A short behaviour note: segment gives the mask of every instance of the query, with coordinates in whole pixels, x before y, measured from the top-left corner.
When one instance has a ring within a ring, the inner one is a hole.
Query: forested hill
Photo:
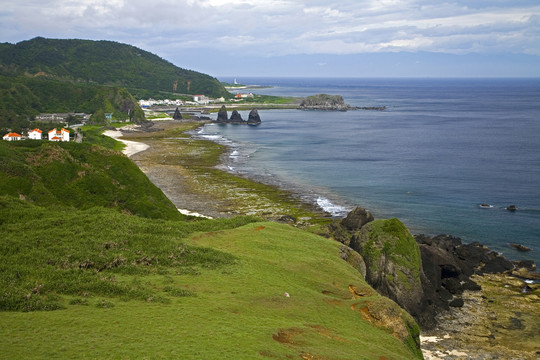
[[[0,68],[4,73],[8,72],[12,74],[50,77],[60,79],[106,85],[126,87],[134,96],[154,95],[163,92],[186,94],[204,94],[211,97],[227,96],[228,92],[218,80],[208,75],[178,67],[156,55],[133,46],[110,41],[100,41],[69,39],[49,39],[39,37],[14,44],[0,43]]]

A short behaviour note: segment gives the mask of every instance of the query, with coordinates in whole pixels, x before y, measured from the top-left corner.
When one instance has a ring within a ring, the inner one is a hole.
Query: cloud
[[[1,32],[4,41],[16,42],[36,36],[108,39],[130,43],[165,55],[178,51],[191,51],[204,48],[248,55],[279,56],[299,54],[351,54],[381,52],[412,52],[423,51],[454,54],[481,53],[488,54],[502,52],[540,55],[540,7],[536,0],[494,1],[468,1],[438,2],[422,0],[344,0],[340,1],[250,0],[47,0],[36,1],[31,0],[22,2],[14,1],[3,5]]]

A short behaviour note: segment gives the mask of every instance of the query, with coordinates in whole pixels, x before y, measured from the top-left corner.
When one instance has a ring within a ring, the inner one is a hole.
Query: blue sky
[[[0,41],[13,43],[39,36],[54,38],[75,38],[116,41],[130,44],[152,52],[181,67],[204,72],[216,76],[321,76],[382,77],[540,77],[540,2],[533,0],[449,1],[403,0],[343,0],[339,1],[245,0],[40,0],[11,1],[0,0]]]

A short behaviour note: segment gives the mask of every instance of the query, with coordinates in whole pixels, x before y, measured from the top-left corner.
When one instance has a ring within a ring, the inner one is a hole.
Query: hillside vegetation
[[[21,200],[4,197],[0,199],[1,236],[0,283],[1,352],[9,359],[70,358],[288,359],[292,358],[315,359],[411,359],[421,357],[414,345],[415,332],[414,321],[390,300],[381,297],[366,284],[359,273],[340,258],[340,244],[289,226],[273,223],[253,223],[254,218],[246,217],[195,222],[184,222],[146,219],[101,208],[79,211],[57,209],[49,210]]]
[[[57,113],[80,112],[91,114],[101,111],[103,119],[97,119],[96,122],[104,122],[105,118],[104,113],[112,113],[115,120],[130,120],[136,123],[145,122],[145,115],[134,98],[125,88],[75,83],[40,77],[14,76],[0,76],[0,129],[10,129],[15,132],[30,126],[29,121],[41,113]]]
[[[155,97],[161,92],[187,94],[203,94],[213,97],[228,96],[230,95],[219,81],[211,76],[194,71],[180,68],[154,54],[129,45],[110,41],[97,41],[73,39],[49,39],[38,37],[33,39],[15,44],[3,44],[0,48],[0,62],[4,70],[20,74],[37,75],[72,81],[124,87],[137,96],[144,94]]]
[[[419,330],[412,318],[392,301],[377,294],[364,280],[361,273],[342,259],[342,244],[287,225],[261,221],[253,216],[213,220],[198,220],[181,216],[165,197],[128,158],[116,151],[92,144],[65,143],[57,144],[27,140],[18,142],[0,142],[0,324],[0,352],[9,359],[71,358],[289,359],[411,359],[422,358],[418,345]]]
[[[231,96],[218,80],[206,74],[180,68],[155,55],[132,46],[110,41],[71,40],[49,39],[40,37],[14,44],[4,43],[0,44],[0,130],[9,131],[20,131],[31,126],[28,122],[40,113],[55,113],[82,112],[96,115],[91,120],[95,123],[105,123],[105,113],[111,113],[114,120],[129,120],[136,123],[145,122],[145,116],[134,98],[185,98],[187,94],[204,94],[211,97],[227,97]]]
[[[20,198],[41,206],[68,206],[80,209],[86,209],[97,206],[111,208],[127,213],[151,218],[172,219],[179,219],[183,218],[172,204],[158,188],[153,185],[137,166],[121,153],[91,144],[63,143],[53,143],[35,140],[28,140],[16,142],[0,141],[0,194]]]

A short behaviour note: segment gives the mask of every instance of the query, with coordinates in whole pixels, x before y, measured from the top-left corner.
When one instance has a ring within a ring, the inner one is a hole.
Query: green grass
[[[106,148],[115,150],[120,151],[124,149],[125,145],[122,143],[102,134],[105,129],[102,125],[84,125],[80,130],[83,136],[83,142],[86,143],[105,147]],[[123,124],[122,126],[126,125],[126,123],[114,123],[117,124]],[[112,125],[116,127],[118,126]]]
[[[149,181],[133,162],[119,152],[100,146],[90,144],[64,143],[55,143],[28,140],[12,143],[0,142],[0,194],[25,199],[39,205],[63,205],[83,209],[98,206],[113,208],[136,215],[145,217],[180,220],[184,218],[160,190]]]
[[[25,202],[3,198],[2,202],[1,251],[0,267],[2,300],[7,291],[19,293],[26,302],[34,297],[50,304],[58,304],[57,311],[0,311],[0,354],[11,359],[70,358],[112,358],[135,359],[145,358],[218,359],[279,359],[302,358],[311,359],[418,359],[418,353],[391,335],[393,330],[387,326],[376,326],[365,320],[361,309],[383,307],[394,311],[397,321],[408,316],[388,299],[378,296],[364,281],[359,273],[339,258],[339,243],[284,225],[273,223],[252,223],[253,218],[238,218],[187,223],[138,218],[103,209],[72,212],[39,208]],[[352,284],[363,297],[352,296],[348,286]],[[115,266],[103,267],[118,258],[125,259]],[[93,263],[89,268],[79,265]]]

